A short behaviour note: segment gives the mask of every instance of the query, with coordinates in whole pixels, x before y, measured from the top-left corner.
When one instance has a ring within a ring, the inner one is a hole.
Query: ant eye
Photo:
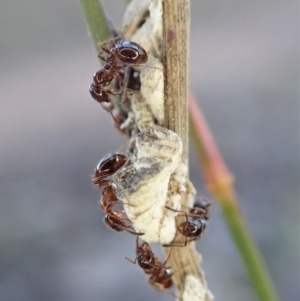
[[[130,49],[123,49],[118,53],[121,55],[126,59],[134,59],[138,57],[139,55],[139,54],[136,50]]]
[[[123,63],[128,64],[142,64],[147,62],[148,57],[146,51],[139,45],[138,44],[131,41],[121,41],[115,45],[115,49],[117,50],[117,55],[118,57]]]

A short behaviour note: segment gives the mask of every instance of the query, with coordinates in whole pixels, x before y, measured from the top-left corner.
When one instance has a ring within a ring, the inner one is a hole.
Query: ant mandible
[[[170,268],[165,266],[170,255],[170,253],[162,264],[159,259],[155,256],[149,244],[146,242],[139,244],[139,237],[137,237],[136,242],[136,257],[134,261],[127,258],[126,259],[134,264],[138,261],[138,265],[144,270],[145,274],[151,275],[148,281],[150,285],[154,286],[157,290],[165,290],[171,287],[173,283],[171,278],[173,273],[168,272]]]
[[[186,221],[181,223],[177,226],[177,230],[183,235],[185,236],[185,241],[183,245],[178,243],[174,242],[170,244],[164,245],[164,247],[172,246],[185,247],[189,241],[190,242],[199,239],[202,234],[206,228],[207,224],[205,220],[209,219],[208,212],[208,208],[210,205],[210,203],[202,200],[203,201],[196,201],[193,208],[191,208],[189,214],[184,211],[174,209],[168,206],[165,206],[167,209],[176,212],[181,213],[185,215]]]
[[[104,157],[99,163],[96,168],[95,174],[92,179],[92,183],[96,185],[98,189],[103,187],[101,203],[101,208],[106,214],[104,218],[105,223],[111,228],[119,232],[122,231],[126,231],[132,234],[137,235],[142,235],[145,233],[140,233],[133,231],[131,225],[125,222],[130,222],[130,220],[126,217],[124,212],[113,211],[113,207],[117,204],[121,204],[117,197],[115,187],[110,178],[108,178],[118,171],[127,161],[127,156],[120,154],[112,154]]]

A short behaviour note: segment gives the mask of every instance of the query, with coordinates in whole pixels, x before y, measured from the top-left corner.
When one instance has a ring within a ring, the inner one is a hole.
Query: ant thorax
[[[136,143],[135,154],[130,158],[130,162],[118,172],[112,176],[112,180],[116,187],[116,193],[118,197],[124,204],[125,211],[128,218],[137,232],[144,233],[141,238],[148,243],[157,242],[163,244],[169,244],[173,239],[176,232],[175,217],[178,213],[166,209],[165,206],[168,201],[168,193],[170,177],[180,163],[182,148],[182,143],[180,137],[174,132],[158,126],[153,127],[138,134],[136,138]],[[173,209],[180,210],[180,198],[176,198],[176,202],[172,202]]]

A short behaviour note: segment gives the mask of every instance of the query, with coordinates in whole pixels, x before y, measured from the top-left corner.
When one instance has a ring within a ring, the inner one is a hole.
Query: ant
[[[114,79],[118,79],[121,83],[120,86],[123,86],[123,77],[124,69],[127,67],[143,64],[147,62],[148,56],[145,50],[141,46],[134,42],[114,38],[106,41],[100,44],[101,51],[98,53],[98,57],[105,61],[106,63],[103,68],[96,72],[93,78],[93,83],[91,84],[89,89],[92,97],[106,110],[111,113],[113,119],[117,122],[112,113],[113,105],[111,99],[112,94],[120,96],[121,92],[113,91],[107,87]],[[112,39],[114,42],[113,46],[109,48],[104,47],[104,45],[111,43]],[[109,54],[105,57],[101,55],[103,52]]]
[[[209,207],[211,206],[211,202],[207,199],[203,198],[198,198],[194,203],[193,209],[192,207],[190,210],[190,214],[195,214],[200,216],[206,220],[210,219],[209,218]]]
[[[107,62],[108,67],[107,65],[106,70],[110,66],[116,69],[118,68],[121,69],[125,67],[130,66],[138,65],[146,63],[148,58],[146,51],[138,44],[132,41],[120,40],[122,39],[118,38],[113,38],[105,41],[99,45],[102,51],[107,53],[109,55],[106,57],[101,56],[101,51],[98,53],[98,57]],[[114,46],[109,49],[105,48],[103,45],[110,43],[114,39]],[[118,60],[121,64],[121,66],[117,66]]]
[[[95,173],[92,179],[92,183],[98,187],[96,188],[100,188],[104,186],[107,186],[109,182],[111,181],[106,179],[107,177],[112,175],[118,171],[127,161],[127,157],[125,155],[116,153],[118,154],[116,154],[108,155],[101,159],[96,168]]]
[[[139,237],[137,237],[136,242],[136,257],[134,261],[131,260],[126,257],[127,260],[134,264],[138,261],[138,265],[144,270],[145,274],[151,275],[148,281],[150,285],[154,286],[157,290],[164,290],[170,288],[173,284],[171,279],[172,275],[169,270],[170,268],[165,266],[168,259],[171,253],[170,253],[162,264],[159,259],[155,256],[149,244],[146,242],[139,244]]]
[[[113,207],[117,204],[123,203],[118,200],[116,193],[115,187],[109,178],[111,176],[119,170],[127,161],[127,156],[120,154],[112,154],[104,157],[99,163],[96,168],[95,175],[93,176],[92,183],[96,185],[99,188],[103,188],[101,203],[101,208],[106,214],[104,218],[105,223],[111,228],[119,232],[124,230],[135,235],[142,235],[145,233],[138,233],[132,230],[132,227],[126,221],[130,222],[125,216],[124,212],[113,211]]]
[[[186,247],[187,243],[198,239],[205,230],[207,225],[206,221],[209,217],[208,212],[208,208],[211,203],[204,200],[197,200],[194,204],[193,208],[191,208],[188,215],[185,211],[176,210],[168,206],[164,206],[168,209],[172,211],[181,213],[185,216],[186,220],[178,225],[177,229],[181,234],[185,236],[185,241],[183,245],[178,244],[174,243],[163,245],[164,247],[173,246],[177,246]]]
[[[107,213],[104,218],[104,222],[111,228],[119,232],[124,231],[126,231],[134,235],[138,235],[139,236],[145,234],[143,233],[133,231],[131,225],[125,223],[125,220],[129,222],[130,222],[126,217],[125,219],[124,214],[123,212],[119,212],[111,211],[112,212],[107,212]]]

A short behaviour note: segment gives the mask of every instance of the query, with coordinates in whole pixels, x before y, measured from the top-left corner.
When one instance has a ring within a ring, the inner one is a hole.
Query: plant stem
[[[98,43],[108,39],[110,31],[108,23],[102,6],[99,1],[100,0],[80,0],[81,7],[84,14],[88,29],[96,50],[98,53],[99,49]]]
[[[239,251],[247,271],[250,280],[259,300],[270,301],[274,301],[279,300],[277,296],[270,277],[262,257],[254,241],[252,236],[249,231],[248,227],[246,226],[244,218],[238,207],[229,201],[227,200],[220,200],[220,198],[218,202],[222,209],[225,220],[232,236]]]
[[[263,259],[246,225],[245,219],[239,208],[239,203],[234,188],[233,180],[219,152],[208,127],[202,114],[193,97],[190,95],[190,124],[192,140],[196,149],[198,159],[203,173],[207,188],[211,193],[221,208],[227,225],[242,259],[254,290],[257,296],[259,301],[274,301],[279,300],[277,296],[267,269]]]
[[[189,130],[187,98],[188,100],[188,66],[189,44],[190,10],[190,4],[188,0],[163,0],[164,53],[162,61],[164,62],[165,78],[165,127],[175,132],[181,137],[183,144],[182,162],[188,167],[188,138]],[[173,282],[177,289],[179,300],[212,300],[212,296],[207,287],[204,273],[201,268],[199,262],[200,255],[196,251],[194,243],[190,243],[183,247],[173,247],[168,263],[170,264],[175,272],[172,277]],[[188,196],[189,186],[190,184],[187,173],[187,192],[181,195],[181,205],[185,208],[190,207],[190,200]],[[193,286],[194,292],[190,291],[186,282],[189,276],[197,280],[197,285]],[[182,235],[177,232],[173,241],[182,241]],[[184,221],[181,216],[176,216],[176,223],[177,225]],[[169,250],[166,250],[167,255]]]

